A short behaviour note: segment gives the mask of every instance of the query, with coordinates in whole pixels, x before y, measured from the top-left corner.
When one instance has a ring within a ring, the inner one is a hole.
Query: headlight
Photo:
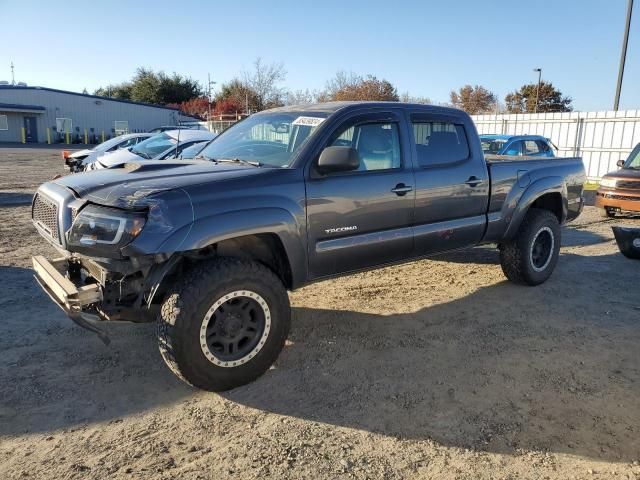
[[[111,256],[138,236],[146,221],[146,214],[139,212],[130,212],[119,209],[89,205],[81,210],[67,234],[67,243],[71,250],[81,253],[86,253],[94,255],[100,253]]]
[[[600,186],[610,188],[615,188],[616,186],[616,179],[613,178],[603,177],[600,182]]]

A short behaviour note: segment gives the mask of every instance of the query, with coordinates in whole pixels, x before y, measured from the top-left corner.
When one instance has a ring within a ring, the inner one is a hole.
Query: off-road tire
[[[605,207],[606,208],[599,208],[599,213],[602,218],[615,218],[616,214],[615,211],[609,208]]]
[[[514,283],[533,286],[541,284],[550,277],[558,261],[561,238],[561,229],[557,218],[551,211],[531,208],[523,220],[515,237],[510,241],[502,243],[499,247],[500,251],[500,260],[503,272],[508,279]],[[533,260],[533,244],[541,235],[552,238],[549,255],[543,264],[536,266]]]
[[[251,382],[268,370],[282,350],[290,328],[290,305],[286,289],[275,273],[260,263],[234,258],[220,258],[202,262],[183,275],[166,295],[157,322],[157,335],[160,352],[167,365],[177,376],[190,385],[209,391],[221,391],[231,389]],[[265,301],[268,307],[270,322],[269,329],[262,348],[249,359],[237,366],[218,366],[206,356],[201,345],[201,327],[211,308],[230,293],[239,291],[254,292]]]

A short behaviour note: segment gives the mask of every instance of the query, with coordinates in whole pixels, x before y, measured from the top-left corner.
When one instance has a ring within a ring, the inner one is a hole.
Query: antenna
[[[179,119],[178,121],[178,127],[177,140],[175,149],[175,153],[174,158],[177,159],[178,155],[178,149],[180,141],[180,134],[181,130],[179,122]],[[180,112],[179,114],[178,112],[178,120],[179,118]]]
[[[12,83],[12,85],[15,85],[14,65],[13,61],[11,61],[10,68],[11,66]]]

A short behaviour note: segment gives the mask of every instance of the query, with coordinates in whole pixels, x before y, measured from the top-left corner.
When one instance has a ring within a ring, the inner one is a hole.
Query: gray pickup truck
[[[528,159],[524,157],[485,160],[473,121],[462,111],[440,107],[395,103],[348,102],[278,108],[253,115],[228,129],[203,150],[198,160],[131,163],[112,169],[68,176],[41,185],[33,199],[32,218],[38,232],[61,252],[60,258],[48,260],[39,255],[32,260],[37,281],[72,320],[109,341],[99,323],[122,320],[137,322],[156,321],[159,348],[168,366],[187,383],[212,391],[230,389],[254,380],[269,368],[282,349],[290,327],[290,307],[287,292],[316,281],[481,244],[498,244],[503,272],[513,282],[534,286],[550,277],[559,257],[560,225],[577,217],[583,206],[582,192],[585,173],[580,158]]]

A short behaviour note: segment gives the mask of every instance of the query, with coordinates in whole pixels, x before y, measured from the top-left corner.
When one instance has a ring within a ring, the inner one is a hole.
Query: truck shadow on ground
[[[616,461],[636,460],[640,452],[640,401],[640,360],[637,354],[640,336],[634,291],[619,291],[620,285],[637,279],[637,271],[621,256],[586,257],[565,254],[553,279],[538,288],[519,287],[503,282],[479,289],[470,295],[410,313],[386,315],[295,306],[291,340],[274,369],[250,385],[222,394],[229,400],[264,411],[391,436],[420,440],[431,439],[444,445],[515,454],[521,449],[567,453]],[[165,367],[157,351],[153,325],[114,325],[109,328],[113,346],[105,348],[95,336],[72,325],[33,284],[30,269],[0,266],[0,277],[8,288],[0,295],[0,350],[0,435],[46,432],[143,413],[193,397],[194,390],[182,384]],[[583,278],[590,272],[618,272],[601,282],[602,297],[589,293],[592,285]]]
[[[640,359],[637,354],[640,337],[640,304],[632,292],[610,295],[615,287],[638,278],[632,263],[617,255],[591,258],[564,254],[558,272],[549,282],[536,288],[520,287],[504,282],[480,289],[466,297],[406,314],[384,315],[347,311],[295,308],[292,338],[293,345],[287,349],[277,368],[257,382],[223,395],[241,404],[284,415],[407,439],[431,439],[443,445],[512,454],[524,450],[563,453],[612,461],[634,461],[640,456],[640,401]],[[620,272],[619,283],[602,282],[602,297],[591,294],[593,286],[575,275],[610,270]]]

